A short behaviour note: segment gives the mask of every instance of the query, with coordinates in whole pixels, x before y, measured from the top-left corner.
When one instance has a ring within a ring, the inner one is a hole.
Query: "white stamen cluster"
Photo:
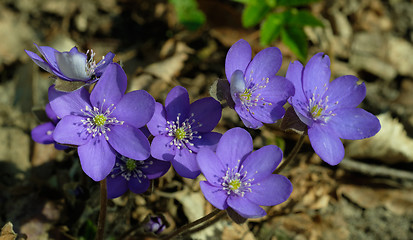
[[[195,145],[194,144],[190,142],[195,138],[201,139],[202,137],[201,136],[197,136],[198,132],[193,130],[197,128],[202,126],[202,124],[198,122],[193,118],[194,114],[192,113],[190,117],[181,122],[180,119],[181,114],[179,113],[176,121],[167,121],[166,131],[168,131],[167,135],[175,138],[170,142],[170,145],[174,145],[177,149],[186,148],[188,148],[187,145],[191,146]],[[188,149],[191,154],[192,150]]]
[[[320,98],[320,93],[317,93],[317,86],[316,86],[312,94],[312,96],[309,100],[309,105],[307,110],[309,111],[313,120],[320,120],[326,123],[331,116],[335,116],[337,114],[332,113],[332,111],[328,111],[329,105],[329,96],[325,96],[324,98]],[[328,88],[325,83],[324,85],[324,89],[321,94],[324,94],[328,89]],[[334,104],[335,105],[339,104],[337,100]]]
[[[153,161],[149,160],[139,161],[141,160],[134,160],[120,155],[116,157],[121,161],[115,163],[115,166],[112,170],[110,176],[112,178],[114,178],[120,175],[128,181],[132,178],[137,178],[140,184],[143,177],[143,179],[147,178],[147,177],[142,170],[142,169],[146,169],[150,167],[149,166],[153,164]]]
[[[238,96],[241,101],[242,105],[246,108],[247,111],[254,115],[255,113],[249,108],[254,107],[255,107],[259,105],[265,106],[266,105],[272,105],[272,103],[270,102],[265,101],[264,97],[262,97],[260,93],[256,94],[257,91],[266,87],[266,86],[269,82],[269,78],[268,77],[260,79],[262,80],[256,83],[253,83],[253,76],[252,78],[253,71],[251,71],[251,72],[248,83],[246,77],[243,79],[247,82],[246,85],[248,86],[244,91],[243,93],[238,93]]]
[[[85,110],[81,109],[81,110],[87,118],[80,121],[86,126],[86,130],[94,137],[104,135],[106,140],[109,140],[109,137],[107,136],[107,132],[111,131],[110,125],[122,125],[125,121],[118,121],[115,116],[111,118],[109,117],[116,108],[113,103],[103,112],[101,109],[103,108],[103,104],[105,101],[104,99],[101,108],[93,107],[93,110],[88,106],[85,107]]]
[[[231,193],[235,194],[235,195],[243,197],[244,196],[246,192],[251,192],[251,182],[255,180],[253,179],[255,178],[249,179],[246,178],[247,174],[247,171],[242,172],[243,168],[242,164],[238,170],[238,165],[234,168],[230,169],[228,166],[228,168],[225,175],[222,179],[223,180],[221,184],[224,191],[226,191],[227,195],[231,195]],[[240,162],[240,160],[237,161]]]
[[[89,55],[89,58],[86,63],[85,68],[86,74],[90,77],[94,75],[95,75],[95,69],[99,67],[101,65],[105,63],[104,56],[102,56],[102,61],[100,61],[97,65],[94,59],[95,53],[92,49],[91,50],[87,50],[86,55]]]

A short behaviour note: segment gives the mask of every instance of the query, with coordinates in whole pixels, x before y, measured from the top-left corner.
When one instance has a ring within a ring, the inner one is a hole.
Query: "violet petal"
[[[209,202],[215,207],[222,210],[226,209],[228,206],[226,201],[228,197],[227,193],[223,190],[222,191],[222,187],[216,186],[214,186],[209,183],[205,181],[201,181],[200,184],[201,190],[203,194],[207,200]]]
[[[88,132],[86,128],[82,122],[85,118],[85,117],[70,115],[65,117],[57,124],[55,129],[53,133],[53,137],[56,142],[64,144],[76,145],[80,146],[86,144],[91,138],[92,134]]]
[[[115,125],[110,126],[110,131],[107,132],[107,136],[110,137],[108,141],[110,144],[117,152],[126,157],[137,160],[143,160],[147,159],[150,155],[150,145],[148,140],[140,130],[126,124],[124,124],[119,126]]]
[[[273,174],[264,179],[260,180],[259,184],[252,184],[251,189],[251,193],[245,195],[250,201],[263,206],[271,206],[280,204],[287,200],[292,192],[293,188],[292,184],[285,176]]]
[[[228,51],[226,56],[225,65],[225,71],[227,79],[231,82],[231,77],[233,73],[237,70],[242,70],[240,71],[244,72],[251,60],[252,51],[250,46],[248,42],[242,39],[241,39],[234,43]]]
[[[338,136],[333,132],[324,126],[319,125],[314,123],[313,126],[308,129],[308,135],[312,146],[317,155],[324,161],[331,165],[336,165],[341,162],[344,157],[344,147]]]

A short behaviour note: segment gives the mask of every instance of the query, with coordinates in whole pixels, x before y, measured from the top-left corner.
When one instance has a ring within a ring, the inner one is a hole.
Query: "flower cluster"
[[[285,177],[273,173],[282,160],[283,154],[278,146],[268,145],[254,151],[250,134],[242,128],[233,128],[222,134],[213,131],[221,119],[222,105],[210,96],[191,102],[186,89],[177,85],[167,94],[164,104],[155,101],[151,95],[142,89],[126,93],[127,77],[121,66],[113,62],[114,54],[109,52],[99,63],[95,63],[93,50],[84,55],[75,47],[68,52],[60,52],[50,47],[36,45],[43,58],[30,51],[25,51],[37,65],[64,81],[82,83],[81,88],[68,92],[62,92],[53,85],[48,89],[49,103],[46,107],[46,112],[51,121],[33,129],[32,137],[35,141],[46,144],[55,143],[56,148],[62,149],[67,145],[76,147],[83,171],[95,181],[107,180],[108,198],[119,197],[129,190],[137,195],[148,190],[151,180],[163,176],[172,166],[181,177],[195,179],[201,172],[207,180],[199,183],[206,199],[216,208],[226,210],[230,216],[238,216],[244,219],[262,217],[267,213],[259,206],[272,206],[287,201],[292,191],[292,183]],[[344,76],[330,82],[330,62],[328,56],[320,52],[311,58],[306,67],[298,62],[290,63],[285,77],[276,75],[282,64],[282,55],[278,48],[272,47],[261,50],[251,61],[252,53],[250,45],[244,40],[239,40],[228,51],[225,62],[225,71],[228,81],[225,99],[232,99],[234,109],[246,127],[255,129],[282,119],[286,122],[284,106],[288,101],[291,106],[286,112],[295,117],[304,128],[316,153],[325,161],[332,165],[338,164],[344,157],[344,148],[340,139],[360,139],[374,136],[380,129],[380,123],[374,115],[358,107],[366,94],[366,86],[353,76]],[[148,231],[159,233],[165,228],[165,224],[155,218],[147,225]]]

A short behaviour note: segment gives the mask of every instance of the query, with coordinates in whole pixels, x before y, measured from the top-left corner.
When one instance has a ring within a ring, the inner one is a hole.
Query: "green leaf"
[[[195,30],[199,28],[199,27],[203,25],[206,19],[204,13],[198,9],[198,5],[196,1],[197,0],[169,0],[169,2],[173,4],[175,9],[178,20],[183,25],[190,30]]]
[[[277,2],[278,6],[296,6],[307,5],[307,4],[319,1],[320,0],[278,0]]]
[[[265,1],[259,0],[247,5],[243,11],[242,16],[242,22],[243,26],[247,28],[250,27],[254,26],[260,22],[263,19],[270,9],[269,6],[266,5]]]
[[[281,39],[284,44],[289,47],[292,52],[298,57],[300,61],[305,62],[305,61],[307,57],[308,46],[307,39],[306,35],[302,28],[296,27],[287,27],[282,29],[281,34]]]
[[[291,11],[291,16],[289,19],[287,24],[290,25],[300,27],[306,26],[304,25],[315,27],[319,26],[323,27],[323,23],[309,12],[310,11],[300,10]]]
[[[265,46],[266,45],[268,45],[276,39],[280,34],[283,25],[284,25],[285,21],[284,14],[280,13],[273,13],[267,17],[264,21],[261,26],[260,35],[261,33],[260,40],[261,44]]]

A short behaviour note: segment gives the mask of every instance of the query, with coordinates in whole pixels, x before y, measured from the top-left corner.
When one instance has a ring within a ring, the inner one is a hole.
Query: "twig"
[[[349,159],[350,158],[345,158],[338,166],[342,168],[350,171],[357,172],[370,176],[374,176],[387,177],[393,179],[400,179],[413,180],[413,174],[412,172],[395,169],[387,167],[364,163]]]

